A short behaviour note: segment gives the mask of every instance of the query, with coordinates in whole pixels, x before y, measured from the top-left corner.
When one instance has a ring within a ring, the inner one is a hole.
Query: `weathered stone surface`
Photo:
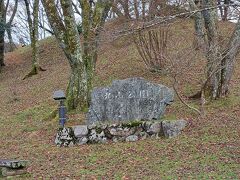
[[[97,132],[96,129],[93,129],[92,129],[90,134],[88,138],[90,143],[104,143],[108,140],[107,139],[103,130],[100,130],[102,132]],[[99,130],[100,128],[97,129],[99,131]]]
[[[126,139],[126,142],[133,142],[138,140],[138,136],[136,135],[130,135],[132,136],[128,136]]]
[[[94,89],[91,95],[91,103],[87,117],[89,124],[99,121],[107,121],[142,120],[158,120],[164,114],[166,106],[170,104],[173,100],[174,95],[173,90],[165,86],[158,84],[151,83],[147,81],[142,78],[129,78],[129,79],[113,81],[112,85],[108,87]]]
[[[0,158],[0,167],[6,167],[14,169],[17,168],[23,168],[27,166],[28,161],[24,160],[6,160],[8,159],[1,160]]]
[[[114,136],[129,136],[133,134],[135,132],[135,128],[123,128],[125,129],[121,128],[111,128],[110,130],[110,134]]]
[[[60,128],[58,132],[55,140],[55,144],[58,146],[65,146],[65,147],[73,145],[75,142],[75,138],[74,133],[72,128],[68,128],[64,127],[65,128]]]
[[[73,128],[75,137],[78,137],[76,138],[86,136],[88,133],[88,126],[86,125],[80,125],[78,126],[74,126]]]
[[[14,168],[2,167],[2,175],[3,177],[14,176],[25,174],[27,173],[27,168]]]
[[[27,169],[26,167],[28,163],[28,161],[24,160],[8,160],[4,159],[6,160],[0,160],[0,177],[1,175],[5,177],[10,176],[15,176],[27,173]]]
[[[162,122],[162,126],[164,134],[165,137],[172,138],[177,136],[181,133],[181,129],[182,130],[186,127],[187,123],[187,121],[185,120],[176,120],[174,121],[164,121]]]
[[[102,143],[113,142],[126,142],[136,141],[140,139],[153,138],[158,138],[164,135],[167,137],[174,137],[180,134],[181,130],[187,125],[187,121],[183,120],[179,120],[175,121],[139,121],[123,122],[118,124],[108,125],[104,124],[100,124],[93,126],[92,125],[87,126],[88,132],[81,133],[81,137],[76,137],[73,130],[75,128],[66,128],[60,129],[56,138],[55,143],[59,146],[71,146],[75,144],[81,145],[84,144]],[[89,126],[92,128],[90,130]]]
[[[76,144],[81,145],[86,144],[88,142],[88,138],[86,137],[79,137],[81,138],[77,138],[76,143]]]
[[[147,130],[147,133],[151,135],[154,134],[158,134],[162,131],[161,122],[156,122],[152,124],[151,124]]]

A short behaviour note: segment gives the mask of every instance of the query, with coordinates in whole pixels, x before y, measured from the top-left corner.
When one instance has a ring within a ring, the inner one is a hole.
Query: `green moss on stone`
[[[103,131],[101,127],[96,127],[95,129],[97,134],[99,134]]]
[[[131,121],[133,122],[124,123],[123,122],[122,127],[132,128],[133,127],[137,127],[141,125],[142,125],[143,122],[141,121]]]

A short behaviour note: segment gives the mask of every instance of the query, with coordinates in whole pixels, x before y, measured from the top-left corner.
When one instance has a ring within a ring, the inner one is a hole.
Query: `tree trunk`
[[[4,59],[4,45],[5,47],[4,38],[5,30],[1,28],[0,31],[0,70],[2,66],[5,66]]]
[[[121,4],[123,8],[125,17],[127,19],[131,19],[131,16],[129,10],[129,0],[125,0],[121,1]]]
[[[221,97],[221,93],[220,89],[222,80],[221,81],[222,60],[222,56],[219,41],[219,35],[217,21],[217,13],[215,9],[211,9],[213,10],[205,10],[202,12],[205,23],[206,33],[207,31],[208,43],[208,48],[206,56],[208,61],[207,66],[207,78],[209,78],[209,80],[205,90],[209,94],[212,99],[216,99],[220,97]],[[213,6],[214,6],[214,4],[212,0],[204,0],[202,1],[203,5],[203,8],[207,8]]]
[[[82,111],[86,111],[87,107],[88,109],[87,90],[86,71],[84,70],[82,65],[76,62],[71,68],[71,73],[67,90],[67,99],[66,101],[68,110],[72,110],[74,109]],[[73,59],[73,61],[78,61],[77,59]]]
[[[195,49],[202,49],[204,53],[205,51],[206,53],[206,41],[204,27],[203,17],[201,12],[197,12],[194,14],[194,18],[196,37],[194,40],[193,44],[194,44]],[[190,9],[193,11],[197,10],[198,8],[194,2],[193,0],[189,0]]]
[[[32,51],[32,68],[31,70],[23,79],[30,77],[39,73],[39,71],[45,71],[45,69],[41,68],[39,64],[39,47],[38,38],[39,34],[38,32],[39,12],[39,0],[34,0],[33,9],[33,19],[32,19],[30,10],[30,6],[28,0],[24,0],[27,12],[27,16],[30,36]]]
[[[112,10],[115,14],[116,13],[117,16],[120,17],[124,17],[123,13],[119,10],[117,6],[118,6],[118,0],[114,0],[114,2],[112,4]]]
[[[32,31],[32,40],[31,44],[32,48],[32,55],[33,55],[32,59],[32,63],[33,69],[37,70],[36,71],[36,74],[38,74],[38,71],[41,69],[39,63],[39,51],[38,34],[39,36],[38,30],[39,14],[39,0],[35,0],[34,2],[33,13],[33,24],[32,28],[34,28],[30,31]]]
[[[5,16],[6,18],[5,13],[6,15],[5,11],[5,7],[4,2],[3,0],[0,3],[0,69],[1,71],[1,67],[4,66],[5,66],[4,59],[4,49],[5,43],[4,39],[5,31],[6,20]]]
[[[134,0],[134,10],[136,18],[137,19],[139,19],[139,15],[138,6],[139,8],[138,4],[138,0]]]
[[[14,45],[12,37],[12,32],[11,28],[8,28],[6,31],[8,36],[10,49],[10,52],[14,51],[15,47],[15,43]]]
[[[223,60],[222,64],[225,68],[222,71],[222,79],[221,92],[222,96],[226,96],[227,95],[229,91],[229,87],[230,81],[232,77],[233,72],[236,59],[236,57],[239,53],[240,49],[240,20],[238,20],[238,23],[237,23],[234,31],[230,39],[227,47],[223,54]]]
[[[146,0],[142,0],[142,17],[145,21],[146,13]]]
[[[94,11],[91,11],[87,0],[83,0],[81,5],[82,7],[82,14],[83,32],[83,36],[84,40],[83,45],[83,57],[85,64],[87,75],[88,100],[90,102],[92,87],[93,89],[93,81],[95,70],[96,63],[97,59],[97,55],[99,39],[100,30],[104,23],[111,6],[110,6],[109,2],[104,4],[100,2],[96,2]]]
[[[204,92],[208,95],[213,99],[221,98],[227,95],[229,91],[229,86],[232,76],[236,58],[239,52],[240,46],[240,18],[236,25],[235,29],[224,52],[222,54],[220,47],[218,30],[217,21],[218,21],[217,16],[217,12],[214,10],[203,10],[202,13],[204,19],[205,25],[204,27],[200,22],[199,24],[203,30],[205,27],[207,35],[207,46],[206,57],[208,61],[207,66],[207,78],[206,82],[203,87]],[[203,0],[201,2],[204,8],[214,6],[214,0]],[[197,9],[193,9],[192,0],[189,0],[191,9],[195,10]],[[198,21],[197,17],[195,15],[195,21]],[[227,1],[224,2],[227,3]]]
[[[42,0],[49,22],[54,32],[55,37],[56,37],[68,60],[69,64],[71,68],[71,73],[67,89],[67,99],[66,101],[68,110],[72,110],[76,109],[81,111],[86,109],[88,104],[87,97],[88,92],[87,91],[87,78],[85,65],[83,59],[82,59],[80,39],[77,28],[76,21],[75,23],[73,8],[70,0],[61,0],[61,4],[63,15],[63,17],[60,16],[53,0]],[[64,24],[63,22],[64,19]]]
[[[227,21],[228,19],[228,11],[229,7],[228,6],[230,2],[228,1],[230,0],[224,0],[224,6],[223,10],[222,19],[223,21]]]

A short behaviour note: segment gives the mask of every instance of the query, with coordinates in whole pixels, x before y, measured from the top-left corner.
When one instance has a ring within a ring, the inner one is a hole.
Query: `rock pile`
[[[150,137],[157,138],[161,136],[166,136],[164,137],[170,138],[175,137],[181,133],[181,130],[185,128],[188,122],[184,120],[176,120],[174,121],[138,121],[126,122],[118,124],[106,125],[108,124],[103,124],[95,125],[97,124],[87,125],[82,125],[71,127],[65,127],[60,129],[56,136],[55,143],[59,146],[71,146],[75,144],[79,144],[80,145],[84,144],[116,142],[125,142],[123,141],[129,142],[136,141],[141,139],[145,139]]]

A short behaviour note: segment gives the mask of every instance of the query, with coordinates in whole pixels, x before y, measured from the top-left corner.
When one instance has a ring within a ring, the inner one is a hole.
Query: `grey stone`
[[[27,168],[17,168],[15,169],[6,167],[2,167],[1,169],[0,167],[0,179],[2,174],[3,177],[7,177],[8,180],[8,177],[11,177],[11,179],[19,179],[16,177],[17,178],[12,178],[15,176],[22,175],[27,173]]]
[[[113,137],[112,141],[113,139],[113,142],[117,143],[118,142],[118,138],[117,137]]]
[[[130,135],[132,136],[128,136],[126,139],[127,142],[133,142],[138,140],[138,136],[134,135]]]
[[[75,138],[74,133],[72,128],[68,128],[64,127],[65,128],[60,128],[55,139],[55,144],[58,146],[72,146],[70,145],[74,144]]]
[[[106,143],[107,141],[107,137],[106,139],[104,131],[101,131],[101,133],[96,133],[98,132],[94,129],[92,129],[90,134],[89,137],[88,136],[90,142],[95,143]]]
[[[91,102],[87,118],[89,124],[99,121],[101,122],[106,121],[114,121],[149,120],[157,120],[161,118],[165,111],[166,106],[170,104],[173,100],[174,95],[173,90],[163,85],[151,83],[147,81],[142,78],[129,78],[129,79],[113,81],[112,85],[108,87],[97,88],[92,91],[91,98]]]
[[[77,139],[77,144],[82,145],[87,143],[88,142],[88,138],[86,137],[82,137]]]
[[[159,134],[161,132],[162,128],[161,125],[162,127],[161,122],[156,122],[152,124],[151,124],[147,130],[147,133],[151,134],[149,135],[155,134]]]
[[[97,140],[97,134],[95,129],[92,129],[90,134],[89,139],[91,142],[96,142]]]
[[[99,142],[102,143],[107,143],[107,138],[105,137],[101,137],[103,138],[99,138]]]
[[[148,138],[149,136],[146,132],[142,132],[138,135],[140,135],[140,139],[142,139],[143,140]]]
[[[134,134],[135,130],[135,128],[123,128],[125,129],[121,128],[111,128],[110,131],[109,131],[111,135],[116,136],[125,136],[126,137],[131,135]]]
[[[166,120],[162,122],[162,126],[164,134],[164,136],[168,138],[172,138],[177,136],[181,133],[181,129],[182,130],[186,127],[187,123],[187,121],[186,120],[182,120],[168,121],[167,122]]]
[[[80,137],[86,136],[88,133],[88,126],[86,125],[81,125],[77,126],[74,126],[73,128],[75,137],[79,138]]]

